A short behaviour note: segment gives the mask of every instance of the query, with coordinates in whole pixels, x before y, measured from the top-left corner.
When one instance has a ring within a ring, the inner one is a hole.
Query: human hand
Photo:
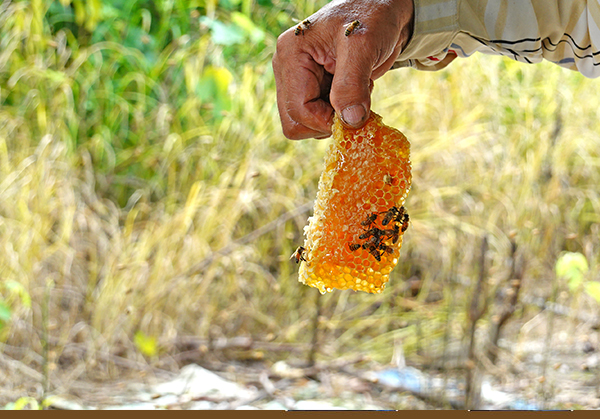
[[[311,23],[303,32],[295,36],[296,26],[289,29],[278,38],[276,51],[273,58],[273,66],[277,89],[277,101],[284,135],[289,139],[325,138],[331,135],[331,126],[334,111],[340,116],[344,124],[352,128],[359,128],[366,122],[370,112],[370,96],[373,86],[373,81],[389,70],[411,37],[414,12],[412,0],[334,0],[308,18]],[[349,35],[345,35],[347,26],[357,20],[361,23]]]

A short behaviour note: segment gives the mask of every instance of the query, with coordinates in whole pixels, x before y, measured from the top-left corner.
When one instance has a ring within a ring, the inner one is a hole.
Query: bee
[[[393,181],[393,177],[391,175],[387,174],[386,173],[383,177],[384,184],[391,185]]]
[[[388,246],[384,244],[381,244],[379,247],[379,248],[382,252],[382,254],[386,252],[390,254],[392,254],[394,250],[391,246]]]
[[[405,215],[405,213],[407,217],[407,214],[405,209],[403,206],[398,209],[399,208],[395,207],[395,206],[386,211],[382,212],[382,214],[386,214],[383,220],[382,221],[382,225],[386,225],[390,223],[390,221],[394,220],[396,222],[402,223]]]
[[[381,254],[378,249],[378,246],[372,245],[368,248],[370,254],[378,261],[381,261]]]
[[[304,31],[309,29],[312,24],[310,20],[306,19],[307,20],[302,21],[296,28],[294,32],[296,36],[300,35],[300,34],[304,35]]]
[[[354,251],[358,250],[361,246],[361,244],[350,244],[349,242],[349,247],[350,251],[354,252]]]
[[[391,239],[393,244],[395,244],[398,242],[400,233],[400,227],[396,224],[393,229],[385,230],[384,229],[382,234],[386,236],[389,239]]]
[[[381,236],[381,230],[378,228],[373,228],[369,230],[359,236],[359,239],[366,239],[370,237],[372,237],[376,238],[380,236]]]
[[[368,227],[373,223],[374,223],[378,216],[378,214],[376,213],[371,213],[371,214],[367,216],[367,218],[360,224],[366,227]]]
[[[362,248],[364,249],[368,249],[372,247],[373,246],[377,247],[380,246],[381,242],[381,235],[382,234],[378,233],[374,235],[368,240],[362,244]]]
[[[397,218],[399,214],[403,211],[403,207],[402,206],[400,210],[395,206],[386,211],[382,212],[382,214],[386,214],[385,215],[382,221],[382,225],[386,225],[390,223],[393,219]]]
[[[345,31],[345,36],[350,36],[354,31],[357,28],[361,25],[360,21],[356,20],[354,21],[348,25]]]
[[[290,260],[295,259],[296,261],[296,263],[299,263],[301,261],[307,262],[306,261],[305,257],[304,259],[305,248],[301,246],[300,245],[292,255],[291,254]]]
[[[408,229],[409,223],[409,217],[408,213],[404,213],[403,215],[402,222],[402,226],[401,231],[404,232]]]

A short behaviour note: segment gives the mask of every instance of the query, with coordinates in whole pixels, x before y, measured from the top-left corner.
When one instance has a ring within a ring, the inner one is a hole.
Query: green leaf
[[[209,27],[211,31],[211,38],[214,43],[220,45],[232,45],[242,43],[245,37],[242,29],[235,25],[226,24],[217,20],[203,16],[199,19],[201,23]]]
[[[86,0],[85,4],[86,6],[86,10],[85,27],[89,32],[93,32],[96,27],[101,19],[102,3],[100,0]]]
[[[233,10],[239,7],[241,0],[220,0],[219,3],[219,7],[224,9],[227,10]]]
[[[150,357],[157,355],[157,349],[156,338],[149,336],[145,335],[142,331],[137,331],[134,337],[134,343],[139,351],[143,354]]]
[[[265,32],[261,29],[247,16],[239,12],[233,12],[231,15],[231,19],[233,23],[244,30],[248,35],[250,39],[253,43],[258,43],[264,40],[265,36]]]
[[[233,79],[233,76],[226,68],[222,67],[207,66],[204,70],[204,77],[208,77],[214,80],[217,91],[217,95],[227,95],[228,88]]]
[[[201,100],[205,103],[212,103],[215,116],[218,117],[223,110],[229,110],[231,103],[230,96],[228,93],[229,87],[233,79],[233,75],[224,67],[206,66],[203,71],[202,76],[198,84],[198,94]]]
[[[592,297],[599,303],[600,303],[600,282],[595,282],[590,281],[585,284],[585,289],[586,293]]]
[[[0,302],[0,323],[5,323],[9,322],[11,318],[11,314],[12,314],[10,309],[1,299]]]
[[[587,260],[583,254],[576,252],[564,252],[557,261],[555,267],[557,275],[567,280],[569,287],[572,291],[578,288],[584,280],[584,275],[588,272],[589,268]]]
[[[23,410],[25,407],[30,406],[30,410],[40,410],[38,402],[32,397],[22,397],[12,404],[10,411],[11,410]]]
[[[12,280],[7,280],[4,284],[7,290],[13,293],[18,295],[23,305],[28,308],[31,308],[31,298],[29,294],[23,285],[16,281]]]

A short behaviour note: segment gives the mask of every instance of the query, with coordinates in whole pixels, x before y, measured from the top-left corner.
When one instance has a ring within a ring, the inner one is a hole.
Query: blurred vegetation
[[[300,242],[308,211],[285,216],[314,199],[326,141],[288,141],[281,135],[270,62],[278,34],[318,9],[325,1],[254,0],[104,0],[3,0],[0,9],[0,350],[37,371],[67,380],[113,378],[121,373],[106,353],[166,368],[177,368],[178,338],[189,336],[208,339],[249,336],[266,342],[309,344],[317,291],[297,283],[297,266],[287,259]],[[458,305],[451,333],[460,336],[467,324],[464,310],[477,273],[481,237],[488,236],[489,282],[492,288],[508,278],[512,241],[528,264],[522,288],[537,295],[549,296],[557,259],[566,252],[581,254],[587,270],[558,298],[568,305],[577,298],[577,309],[597,310],[596,293],[600,251],[600,89],[598,83],[548,63],[528,66],[497,57],[479,56],[457,62],[439,73],[394,70],[375,83],[373,106],[387,124],[401,129],[412,142],[413,188],[406,204],[412,223],[406,235],[399,264],[386,291],[379,296],[338,291],[321,297],[321,346],[318,361],[361,353],[386,364],[392,355],[393,342],[401,341],[408,358],[435,352],[444,334],[448,304]],[[289,353],[252,351],[248,358],[273,362]],[[0,379],[9,402],[30,394]],[[407,279],[420,284],[415,292],[406,287]],[[242,239],[269,224],[249,241]]]

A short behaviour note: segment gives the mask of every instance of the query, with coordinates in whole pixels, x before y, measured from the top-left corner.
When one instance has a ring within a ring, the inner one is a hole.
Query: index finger
[[[300,50],[288,41],[290,32],[289,30],[281,36],[273,60],[273,66],[277,88],[277,101],[284,135],[291,139],[314,138],[323,138],[330,135],[333,109],[327,100],[332,76],[324,70],[323,66],[319,65],[308,52]]]

